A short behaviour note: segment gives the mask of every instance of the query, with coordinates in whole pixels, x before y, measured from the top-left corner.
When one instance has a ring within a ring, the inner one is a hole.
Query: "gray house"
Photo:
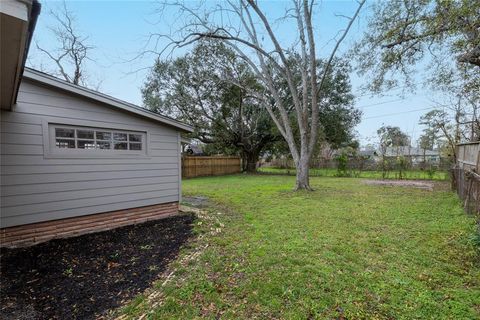
[[[413,164],[418,164],[424,162],[424,161],[428,163],[434,164],[438,164],[440,161],[440,155],[439,151],[425,149],[412,147],[408,146],[402,146],[398,147],[388,147],[385,153],[385,157],[394,158],[399,157],[397,156],[402,156],[406,158]],[[382,153],[377,152],[378,154]]]
[[[64,237],[102,230],[164,217],[177,213],[181,194],[181,132],[192,132],[189,126],[103,94],[71,84],[35,70],[23,67],[36,15],[35,2],[10,0],[2,0],[1,15],[1,118],[0,233],[1,246],[18,246],[41,242],[58,237]],[[5,35],[14,31],[19,33],[13,37]]]

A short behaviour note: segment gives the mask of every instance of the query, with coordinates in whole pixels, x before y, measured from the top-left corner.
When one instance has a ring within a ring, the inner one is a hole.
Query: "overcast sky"
[[[159,1],[116,1],[67,1],[68,9],[76,16],[76,24],[82,35],[88,36],[88,43],[96,46],[91,55],[95,61],[88,64],[87,72],[92,83],[102,82],[99,91],[141,106],[142,102],[140,89],[156,56],[148,55],[134,59],[145,47],[148,37],[152,33],[167,33],[177,28],[181,22],[173,9],[162,14],[158,13]],[[417,92],[405,92],[400,88],[387,92],[381,97],[362,92],[360,88],[368,79],[352,72],[353,93],[357,95],[356,106],[363,111],[362,123],[355,128],[362,145],[376,141],[376,131],[382,124],[398,126],[413,137],[414,145],[423,128],[418,124],[420,116],[434,106],[434,100],[440,100],[438,94],[419,86]],[[318,56],[325,57],[329,55],[335,35],[346,25],[346,20],[337,15],[350,15],[356,8],[356,1],[325,1],[315,9],[318,14],[314,18]],[[49,10],[58,10],[62,2],[41,0],[42,9],[34,35],[34,41],[46,48],[54,48],[57,44],[48,27],[56,24]],[[368,9],[363,12],[340,49],[340,56],[361,36],[365,27]],[[47,58],[38,52],[32,42],[27,65],[39,69],[51,70],[52,66]],[[278,23],[275,30],[281,35],[282,43],[291,44],[297,37],[295,26]],[[269,18],[275,18],[283,14],[287,2],[277,1],[266,1],[263,6]],[[173,55],[181,55],[183,51],[177,51]],[[418,75],[418,83],[423,82],[422,78]],[[158,49],[166,44],[159,42]]]

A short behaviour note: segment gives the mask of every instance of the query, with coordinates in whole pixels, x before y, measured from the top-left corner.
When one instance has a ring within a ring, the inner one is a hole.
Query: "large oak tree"
[[[274,125],[265,108],[263,99],[259,99],[250,93],[262,94],[264,89],[257,80],[248,65],[237,57],[232,50],[219,41],[202,41],[197,43],[193,50],[184,56],[171,60],[157,60],[142,89],[144,104],[149,109],[181,120],[193,126],[194,131],[191,137],[208,145],[209,149],[224,153],[236,153],[242,156],[245,171],[255,172],[259,157],[271,144],[280,138],[274,129]]]

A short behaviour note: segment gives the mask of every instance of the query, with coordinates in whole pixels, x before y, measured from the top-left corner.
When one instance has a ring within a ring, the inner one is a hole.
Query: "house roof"
[[[366,150],[361,150],[357,153],[361,156],[373,156],[377,155],[377,151],[373,149],[370,149]]]
[[[428,150],[425,149],[406,146],[401,146],[397,147],[387,147],[385,155],[388,156],[395,156],[399,155],[404,156],[423,156],[425,150],[425,156],[439,156],[439,152],[438,151]]]
[[[10,110],[16,100],[19,86],[32,36],[41,6],[37,0],[0,0],[0,19],[1,23],[0,34],[0,71],[0,89],[1,93],[0,98],[0,109]]]
[[[203,146],[198,144],[189,144],[187,150],[191,150],[191,153],[194,155],[200,155],[204,154]]]
[[[75,85],[47,74],[30,68],[25,68],[23,75],[23,79],[27,79],[77,95],[100,102],[121,110],[125,111],[150,119],[175,128],[185,132],[193,132],[193,127],[173,119],[150,111],[146,109],[110,96],[78,85]]]

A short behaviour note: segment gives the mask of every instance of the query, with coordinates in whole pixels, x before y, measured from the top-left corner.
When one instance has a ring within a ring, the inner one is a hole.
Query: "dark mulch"
[[[113,230],[66,239],[55,240],[27,248],[9,249],[1,249],[1,254],[0,319],[90,319],[105,315],[108,311],[121,305],[150,286],[165,269],[169,261],[176,258],[180,248],[193,234],[192,228],[193,216],[183,215],[137,225],[124,227]]]

